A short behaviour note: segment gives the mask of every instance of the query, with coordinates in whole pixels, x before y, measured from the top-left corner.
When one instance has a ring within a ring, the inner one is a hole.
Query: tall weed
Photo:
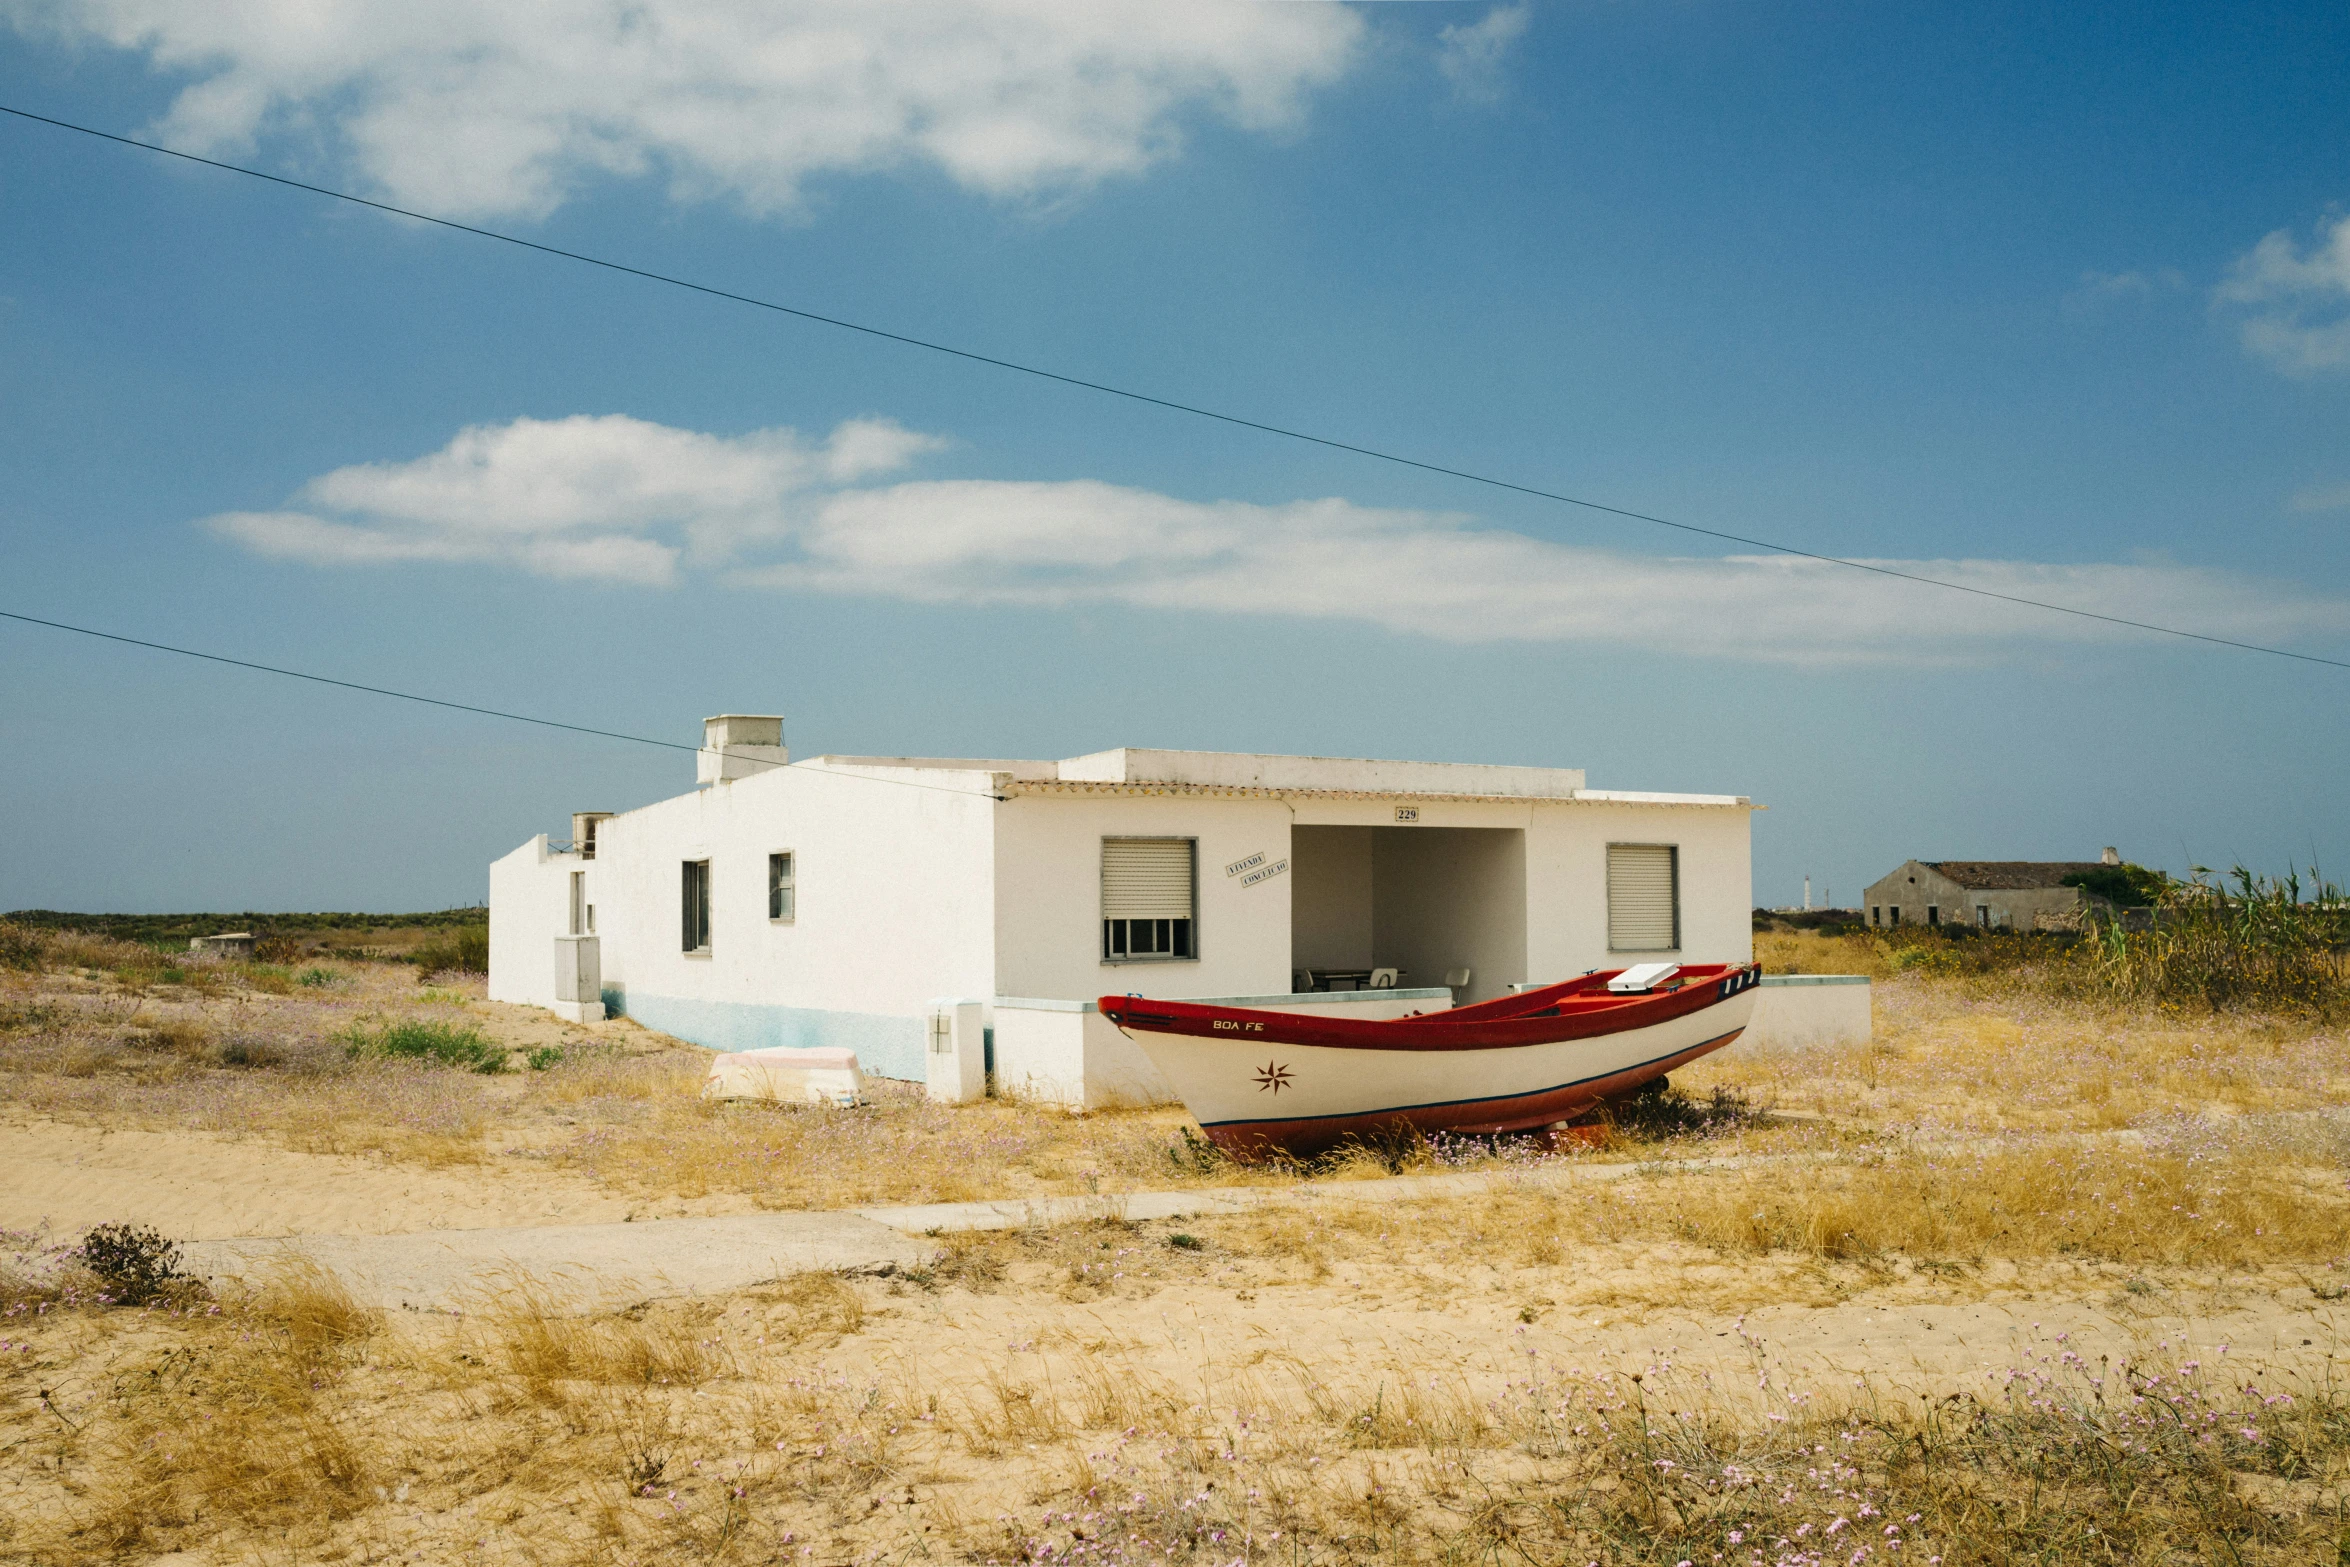
[[[2238,866],[2224,879],[2199,871],[2193,880],[2170,887],[2143,928],[2134,929],[2121,919],[2099,918],[2065,977],[2076,990],[2160,1005],[2337,1015],[2350,1000],[2350,977],[2341,950],[2350,933],[2350,900],[2340,888],[2313,873],[2306,893],[2298,873],[2270,879]]]

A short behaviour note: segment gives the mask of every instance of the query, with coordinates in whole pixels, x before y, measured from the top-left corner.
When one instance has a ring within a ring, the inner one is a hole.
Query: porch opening
[[[1526,978],[1526,838],[1522,829],[1302,825],[1291,830],[1292,984],[1310,975],[1316,988],[1358,988],[1396,969],[1395,983],[1406,988],[1442,986],[1460,969],[1470,973],[1454,1000],[1463,1004],[1502,995]]]

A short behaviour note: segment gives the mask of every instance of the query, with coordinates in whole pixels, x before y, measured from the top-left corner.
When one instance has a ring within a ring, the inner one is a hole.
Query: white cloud
[[[2185,275],[2176,268],[2162,267],[2150,270],[2136,269],[2110,273],[2093,270],[2083,271],[2078,287],[2065,299],[2068,306],[2083,310],[2125,303],[2139,303],[2184,291],[2188,285]]]
[[[813,510],[798,560],[748,574],[775,587],[973,604],[1098,605],[1362,622],[1451,642],[1621,643],[1703,655],[1809,663],[1889,660],[1935,662],[1980,655],[1986,644],[2020,641],[2112,641],[2146,634],[1816,561],[1782,557],[1656,558],[1573,546],[1471,525],[1461,517],[1364,508],[1336,498],[1274,506],[1190,502],[1101,483],[916,482],[835,495]],[[2174,565],[1885,560],[1870,563],[1981,589],[2251,641],[2350,632],[2350,605],[2219,572]]]
[[[2304,488],[2289,498],[2288,506],[2293,512],[2304,513],[2350,509],[2350,482]]]
[[[1448,26],[1441,30],[1437,63],[1458,97],[1475,102],[1492,102],[1500,97],[1503,72],[1510,52],[1527,31],[1530,20],[1529,6],[1522,0],[1514,4],[1497,5],[1476,23]]]
[[[620,416],[583,416],[464,428],[443,450],[410,461],[344,466],[308,483],[285,512],[221,514],[205,525],[261,554],[323,565],[366,565],[408,561],[503,563],[553,577],[664,585],[674,581],[680,561],[711,567],[754,544],[784,539],[795,528],[793,509],[805,492],[894,471],[943,443],[880,420],[849,421],[818,445],[785,428],[721,438]]]
[[[1102,607],[1359,623],[1449,642],[1623,644],[1716,657],[1807,663],[1962,660],[2022,642],[2111,642],[2147,634],[1813,561],[1778,557],[1652,557],[1555,543],[1442,514],[1364,507],[1339,498],[1284,503],[1199,502],[1091,481],[915,481],[869,484],[945,444],[880,420],[844,424],[819,443],[782,429],[719,438],[615,415],[473,427],[422,459],[342,468],[307,485],[286,511],[208,518],[215,531],[265,555],[339,567],[425,562],[493,563],[549,576],[662,586],[694,570],[769,589],[977,606]],[[2061,565],[1989,560],[1874,562],[1983,589],[2252,642],[2350,634],[2350,604],[2260,579],[2158,561]]]
[[[2286,231],[2272,232],[2235,262],[2214,296],[2220,303],[2246,309],[2242,330],[2247,349],[2289,373],[2304,374],[2350,366],[2350,216],[2337,220],[2305,254]]]
[[[1364,29],[1353,10],[1335,4],[1093,3],[1088,0],[602,0],[200,0],[0,0],[0,16],[27,33],[138,52],[159,72],[189,79],[158,131],[188,150],[235,154],[273,132],[324,145],[391,198],[452,215],[545,214],[596,175],[663,175],[680,200],[727,196],[760,213],[791,208],[812,176],[926,167],[989,197],[1049,198],[1140,171],[1178,151],[1187,119],[1208,114],[1252,130],[1293,124],[1311,92],[1343,75]]]

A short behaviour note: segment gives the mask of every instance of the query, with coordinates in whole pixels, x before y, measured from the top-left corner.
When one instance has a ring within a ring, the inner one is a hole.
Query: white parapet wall
[[[997,1091],[1004,1096],[1086,1110],[1177,1103],[1179,1098],[1140,1046],[1100,1015],[1097,1002],[1044,998],[997,997],[994,1003],[994,1073]],[[1330,1012],[1365,1021],[1449,1009],[1452,991],[1438,987],[1226,997],[1176,998],[1201,1004],[1311,1013]]]
[[[1867,976],[1856,975],[1764,975],[1752,1018],[1741,1040],[1739,1049],[1784,1050],[1826,1045],[1867,1045],[1873,1035],[1871,983]]]

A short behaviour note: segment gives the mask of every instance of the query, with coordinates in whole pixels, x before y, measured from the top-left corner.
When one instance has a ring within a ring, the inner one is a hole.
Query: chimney
[[[2116,847],[2109,846],[2103,849],[2102,858],[2102,863],[2106,865],[2118,865],[2122,863]]]
[[[614,814],[609,812],[573,812],[572,817],[574,850],[584,859],[594,859],[599,825]]]
[[[782,715],[725,714],[706,718],[704,744],[697,756],[697,784],[702,787],[762,775],[788,763],[788,752],[783,743]]]

